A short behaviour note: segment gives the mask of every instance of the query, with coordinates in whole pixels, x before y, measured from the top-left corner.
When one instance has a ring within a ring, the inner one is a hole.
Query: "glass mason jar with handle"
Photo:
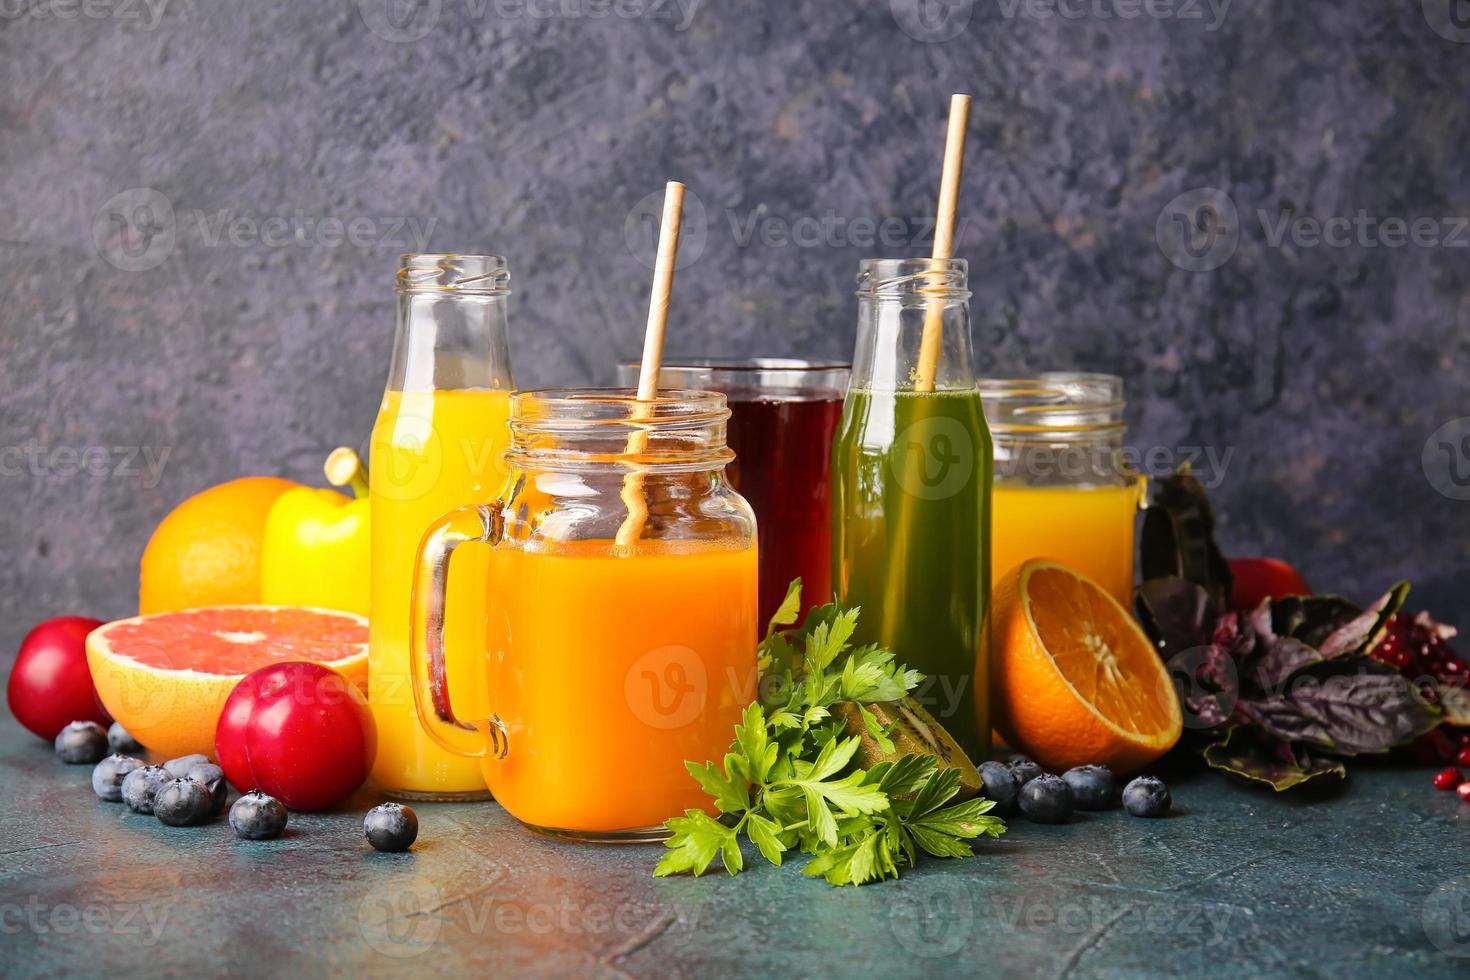
[[[422,799],[483,798],[488,795],[478,765],[445,751],[422,731],[417,720],[409,671],[410,590],[417,546],[426,529],[450,508],[495,499],[506,472],[501,457],[510,440],[507,417],[512,381],[507,340],[508,273],[504,258],[483,255],[404,254],[397,277],[397,332],[389,376],[370,444],[371,625],[369,659],[369,702],[378,728],[378,746],[372,779],[389,795]],[[463,601],[446,629],[447,658],[453,663],[483,663],[487,622]],[[455,589],[466,597],[484,594],[489,555],[485,549],[467,549],[459,561]]]
[[[993,491],[992,561],[997,579],[1029,558],[1051,558],[1095,580],[1126,608],[1132,607],[1136,517],[1144,495],[1144,480],[1124,460],[1123,380],[1113,375],[1071,372],[1048,372],[1032,378],[981,379],[980,387],[995,445],[995,479]]]
[[[725,479],[727,407],[719,393],[665,389],[654,402],[639,402],[628,389],[557,389],[516,393],[512,398],[510,478],[497,499],[452,511],[431,527],[419,551],[414,592],[413,648],[415,692],[422,729],[447,750],[475,758],[497,800],[519,821],[541,832],[598,842],[665,838],[664,820],[710,803],[683,763],[722,758],[743,708],[757,696],[757,555],[754,514]],[[466,544],[490,545],[490,582],[473,603],[490,617],[488,653],[475,679],[457,671],[445,652],[445,617],[462,598],[451,590],[460,571],[458,550]],[[647,509],[636,537],[620,545],[618,535],[630,515],[630,487]],[[487,691],[482,704],[473,696],[477,682]]]
[[[988,692],[990,487],[992,447],[972,366],[966,263],[962,260],[863,260],[859,277],[859,320],[852,376],[833,452],[833,574],[835,590],[844,604],[862,606],[856,640],[889,646],[900,661],[929,676],[915,695],[975,760],[988,757],[990,734]],[[920,382],[920,349],[926,319],[937,304],[942,321],[932,391]]]

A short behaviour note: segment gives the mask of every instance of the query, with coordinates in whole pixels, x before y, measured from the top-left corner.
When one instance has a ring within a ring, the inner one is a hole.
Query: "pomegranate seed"
[[[1459,752],[1456,761],[1459,765],[1470,766],[1470,747],[1463,747]]]
[[[1433,781],[1435,788],[1445,791],[1457,790],[1465,781],[1461,771],[1453,766],[1445,769],[1436,774]]]
[[[1459,744],[1463,747],[1470,747],[1470,732],[1462,733],[1458,736]]]
[[[1456,791],[1462,801],[1466,802],[1470,802],[1470,780],[1458,786]]]

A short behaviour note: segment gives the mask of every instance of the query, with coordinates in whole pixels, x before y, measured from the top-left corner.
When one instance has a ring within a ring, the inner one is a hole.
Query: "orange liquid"
[[[1036,487],[997,481],[992,491],[992,560],[996,580],[1030,558],[1050,558],[1094,580],[1127,608],[1131,608],[1134,572],[1134,530],[1141,487],[1136,484],[1120,487]]]
[[[688,808],[709,809],[708,799],[684,767],[685,760],[720,760],[727,750],[742,709],[755,698],[757,679],[757,549],[695,541],[643,542],[632,555],[617,555],[609,541],[585,541],[520,550],[509,540],[493,553],[491,572],[489,698],[510,736],[508,757],[483,760],[484,778],[498,801],[516,818],[537,828],[599,833],[654,827]]]

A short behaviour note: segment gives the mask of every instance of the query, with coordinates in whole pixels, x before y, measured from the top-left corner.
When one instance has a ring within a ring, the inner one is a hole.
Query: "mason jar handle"
[[[463,506],[444,515],[427,529],[415,555],[411,601],[412,606],[409,642],[410,668],[415,705],[420,724],[433,741],[452,754],[473,758],[489,755],[479,728],[456,717],[448,687],[444,640],[445,610],[450,559],[456,547],[467,542],[482,542],[494,547],[500,542],[503,530],[502,507],[497,503]],[[504,725],[497,714],[488,719],[489,737],[495,758],[504,759],[509,751],[509,739]],[[475,733],[471,739],[464,733]]]

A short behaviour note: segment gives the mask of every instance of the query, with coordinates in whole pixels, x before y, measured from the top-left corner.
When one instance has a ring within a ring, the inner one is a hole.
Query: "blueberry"
[[[217,815],[224,811],[228,795],[228,786],[222,769],[214,763],[203,762],[196,764],[189,769],[186,777],[204,785],[210,793],[213,807],[212,814]]]
[[[123,781],[121,788],[122,799],[132,811],[149,815],[153,814],[155,796],[159,788],[171,778],[165,769],[158,765],[147,765],[129,772]]]
[[[376,850],[387,852],[399,852],[407,850],[415,841],[418,833],[418,820],[412,808],[391,801],[370,809],[364,820],[364,831],[368,841]]]
[[[1084,765],[1068,770],[1062,777],[1070,788],[1077,808],[1084,810],[1102,810],[1111,808],[1117,804],[1117,787],[1115,779],[1109,767],[1097,765]]]
[[[109,746],[114,753],[128,754],[142,752],[144,747],[119,723],[114,722],[107,731],[107,738]]]
[[[55,752],[62,761],[69,764],[94,764],[102,760],[107,753],[108,746],[106,733],[98,723],[90,721],[74,721],[60,731],[54,741]]]
[[[1016,756],[1010,761],[1010,768],[1020,786],[1024,786],[1032,780],[1041,775],[1044,771],[1039,764],[1023,756]]]
[[[1040,823],[1058,824],[1064,823],[1070,818],[1073,808],[1072,792],[1065,779],[1051,774],[1042,774],[1032,779],[1021,788],[1019,799],[1020,811],[1030,820]]]
[[[1003,763],[991,761],[980,764],[979,771],[982,782],[982,795],[995,803],[993,813],[1000,816],[1011,816],[1015,811],[1020,785],[1013,771]]]
[[[133,771],[141,768],[145,765],[141,760],[120,754],[113,754],[98,763],[92,772],[92,786],[99,799],[110,802],[118,802],[122,800],[121,785],[126,776]]]
[[[213,813],[213,801],[207,788],[201,783],[185,778],[178,778],[167,781],[158,789],[153,802],[154,813],[162,823],[171,826],[188,826],[204,823]]]
[[[276,799],[257,790],[252,790],[239,797],[230,809],[228,818],[231,827],[239,838],[251,840],[263,840],[278,837],[286,826],[288,815],[286,807]]]
[[[1130,781],[1124,789],[1122,795],[1123,804],[1129,813],[1138,817],[1158,818],[1165,816],[1171,807],[1172,799],[1166,785],[1160,780],[1151,776],[1141,776]]]
[[[163,765],[170,775],[177,779],[187,778],[189,772],[195,765],[211,762],[209,758],[202,754],[192,754],[166,761]]]

